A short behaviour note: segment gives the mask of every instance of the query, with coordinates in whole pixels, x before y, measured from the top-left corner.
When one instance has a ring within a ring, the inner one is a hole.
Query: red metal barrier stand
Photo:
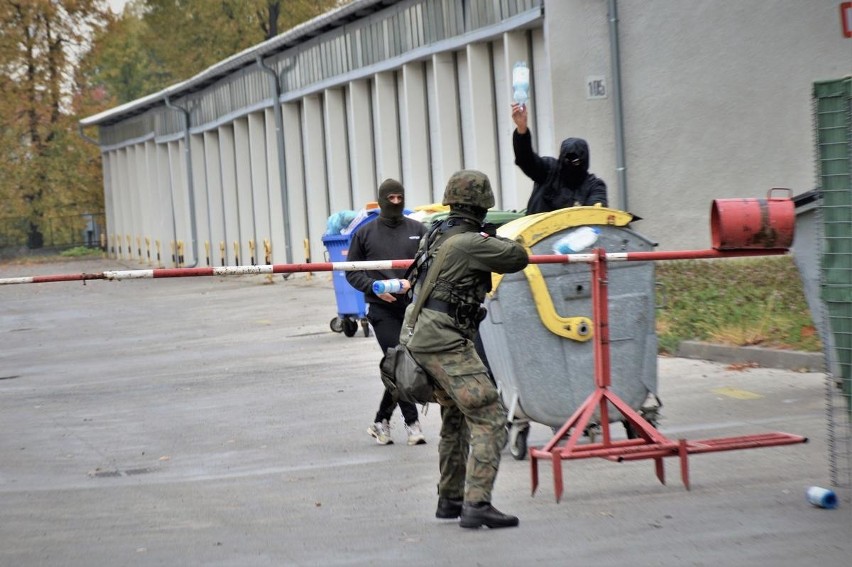
[[[683,439],[672,441],[657,430],[610,389],[611,383],[608,316],[607,255],[603,249],[596,249],[595,258],[591,263],[593,315],[596,326],[594,341],[595,390],[543,448],[530,448],[532,491],[533,495],[538,487],[538,459],[551,459],[556,500],[560,502],[564,489],[561,461],[597,457],[619,462],[629,460],[654,459],[657,478],[665,485],[665,474],[663,458],[677,456],[681,466],[681,478],[685,488],[690,489],[688,454],[783,445],[806,442],[806,437],[779,432],[690,442]],[[636,439],[612,440],[609,426],[609,403],[619,412],[637,435]],[[599,410],[602,441],[585,444],[578,443],[596,410]],[[653,260],[653,253],[644,253],[642,260]],[[558,445],[571,431],[563,446]]]

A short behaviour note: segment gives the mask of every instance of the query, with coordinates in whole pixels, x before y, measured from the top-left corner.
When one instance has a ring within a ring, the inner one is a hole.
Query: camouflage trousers
[[[436,398],[441,407],[442,424],[440,433],[439,456],[440,480],[438,486],[438,495],[445,498],[460,499],[470,502],[490,502],[493,488],[501,458],[501,452],[507,442],[507,419],[506,412],[496,388],[491,381],[485,367],[475,351],[473,343],[468,341],[464,347],[453,351],[434,353],[413,353],[415,358],[427,371],[439,387],[436,391]]]

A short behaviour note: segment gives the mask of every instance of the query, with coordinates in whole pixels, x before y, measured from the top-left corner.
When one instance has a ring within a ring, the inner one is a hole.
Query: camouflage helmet
[[[488,209],[496,205],[489,179],[484,173],[474,170],[463,170],[453,173],[448,182],[444,193],[442,205],[464,204]]]

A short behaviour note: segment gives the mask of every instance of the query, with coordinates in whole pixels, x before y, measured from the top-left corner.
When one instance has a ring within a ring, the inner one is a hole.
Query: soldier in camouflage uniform
[[[474,341],[479,323],[486,314],[481,302],[491,287],[491,272],[509,273],[521,270],[528,265],[528,256],[521,244],[495,235],[493,228],[483,224],[487,210],[495,204],[488,176],[478,171],[462,170],[450,177],[442,203],[450,206],[450,214],[445,221],[436,221],[421,241],[415,263],[415,298],[419,292],[438,251],[444,246],[449,247],[440,266],[435,285],[412,327],[413,304],[408,307],[400,338],[408,347],[415,359],[431,376],[436,386],[436,397],[441,406],[442,423],[439,448],[438,518],[453,519],[460,517],[460,525],[466,528],[518,526],[518,518],[501,513],[491,505],[492,490],[507,437],[507,415],[498,392],[474,347]]]

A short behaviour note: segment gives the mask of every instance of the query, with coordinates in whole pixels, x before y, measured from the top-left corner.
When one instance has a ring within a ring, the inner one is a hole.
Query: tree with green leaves
[[[118,20],[109,24],[95,39],[91,54],[84,63],[91,83],[103,85],[120,103],[129,102],[190,78],[230,56],[256,45],[327,11],[346,3],[339,0],[135,0],[128,4]]]
[[[104,208],[99,149],[76,132],[79,119],[139,98],[189,78],[220,61],[344,3],[337,0],[133,0],[119,17],[110,11],[105,0],[0,0],[0,197],[0,245],[23,242],[31,249],[43,247],[46,232],[56,232],[50,219],[63,215],[74,217]]]
[[[81,138],[72,135],[74,123],[74,74],[77,60],[86,49],[92,31],[105,24],[110,14],[104,0],[0,0],[0,134],[0,166],[5,174],[0,177],[0,215],[23,218],[20,229],[26,233],[26,242],[29,248],[39,248],[43,245],[47,211],[75,204],[92,196],[78,193],[81,188],[91,186],[91,171],[87,166],[97,154],[96,148],[84,148]]]

